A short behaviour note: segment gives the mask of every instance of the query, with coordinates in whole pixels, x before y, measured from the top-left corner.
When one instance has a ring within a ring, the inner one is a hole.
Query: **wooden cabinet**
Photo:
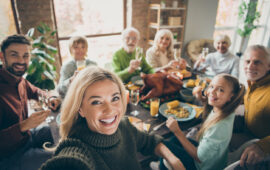
[[[175,48],[183,49],[184,33],[186,16],[186,12],[187,10],[185,1],[180,0],[179,2],[178,0],[178,6],[173,7],[168,5],[169,6],[163,6],[159,4],[151,4],[149,5],[148,14],[148,24],[147,39],[149,46],[153,45],[153,42],[156,32],[161,29],[167,29],[171,30],[174,36],[174,40]]]

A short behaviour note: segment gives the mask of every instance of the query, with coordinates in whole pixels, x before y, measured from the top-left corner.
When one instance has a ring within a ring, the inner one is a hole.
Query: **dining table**
[[[154,117],[150,115],[150,110],[144,107],[140,104],[136,105],[129,103],[128,103],[127,107],[126,116],[137,117],[135,118],[141,119],[143,123],[150,124],[150,127],[146,132],[150,134],[154,134],[162,136],[165,140],[168,139],[173,136],[173,133],[166,127],[165,123],[167,119],[166,117],[159,113],[158,115]],[[187,121],[178,121],[178,123],[181,129],[184,133],[186,133],[193,127],[199,125],[202,121],[202,120],[201,116],[199,116]],[[158,159],[158,157],[154,156],[145,156],[138,152],[137,155],[140,163],[142,167],[148,167],[150,162]],[[140,113],[135,116],[130,114],[133,110],[136,110]],[[155,130],[156,127],[160,126],[156,129],[158,130]],[[181,99],[176,99],[181,101]]]

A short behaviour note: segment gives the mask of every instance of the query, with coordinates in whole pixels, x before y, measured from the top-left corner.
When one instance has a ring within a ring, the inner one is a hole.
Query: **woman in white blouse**
[[[179,62],[174,59],[174,51],[173,47],[174,47],[173,39],[173,35],[171,31],[167,29],[161,29],[156,33],[153,46],[147,50],[146,55],[146,60],[150,66],[152,66],[156,71],[167,68],[183,68],[186,64],[185,60],[183,59],[179,60],[181,61]]]
[[[215,37],[214,42],[214,47],[215,47],[217,51],[213,53],[208,54],[206,57],[201,55],[194,65],[194,69],[200,70],[202,71],[206,71],[206,74],[213,76],[223,73],[226,73],[236,77],[240,76],[239,75],[239,57],[236,56],[229,52],[229,48],[231,44],[230,38],[226,35],[219,35]]]

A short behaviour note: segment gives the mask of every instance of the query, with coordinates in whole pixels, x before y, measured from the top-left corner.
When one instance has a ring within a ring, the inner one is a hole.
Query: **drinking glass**
[[[77,70],[79,71],[85,68],[86,66],[86,61],[84,60],[80,60],[76,61]]]
[[[203,59],[205,59],[209,52],[209,48],[203,48],[202,51],[202,55]]]
[[[140,100],[140,95],[139,90],[131,90],[130,96],[130,100],[133,105],[137,106]],[[135,110],[131,112],[131,115],[136,116],[140,113],[139,112],[138,110]]]
[[[137,47],[135,52],[135,56],[136,60],[140,60],[141,62],[143,54],[143,49],[139,47]],[[137,70],[141,70],[141,67],[138,67]]]
[[[151,98],[150,101],[150,115],[156,117],[158,114],[159,107],[160,101],[160,99],[158,98]]]
[[[39,106],[40,104],[42,110],[47,110],[48,108],[49,101],[48,100],[48,91],[47,89],[43,90],[46,92],[39,92],[38,94],[38,98]],[[55,118],[52,116],[48,116],[45,121],[48,123],[49,123]]]
[[[179,62],[181,59],[180,53],[180,49],[176,49],[175,47],[174,52],[174,59]]]

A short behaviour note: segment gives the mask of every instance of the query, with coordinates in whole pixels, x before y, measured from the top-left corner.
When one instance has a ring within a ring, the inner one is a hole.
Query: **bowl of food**
[[[182,99],[186,102],[193,102],[195,100],[195,96],[193,96],[192,91],[192,89],[187,88],[185,89],[181,89],[179,93],[180,93],[181,99]]]

